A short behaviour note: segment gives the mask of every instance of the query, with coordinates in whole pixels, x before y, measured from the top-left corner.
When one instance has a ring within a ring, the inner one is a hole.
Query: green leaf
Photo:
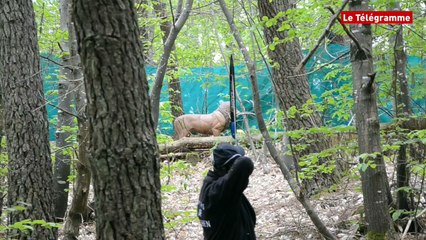
[[[407,186],[405,187],[401,187],[396,189],[397,192],[401,191],[406,192],[408,193],[412,191],[412,188]]]
[[[401,210],[399,209],[397,210],[392,213],[392,217],[393,221],[394,221],[398,220],[402,213],[404,213],[404,210]]]

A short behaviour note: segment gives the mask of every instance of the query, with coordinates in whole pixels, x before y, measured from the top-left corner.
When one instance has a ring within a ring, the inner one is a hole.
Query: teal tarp
[[[216,109],[220,101],[229,101],[228,72],[226,67],[222,67],[210,68],[204,67],[202,68],[181,69],[182,73],[180,77],[182,91],[182,95],[185,113],[206,113],[206,108],[209,113]],[[308,75],[312,94],[317,96],[316,101],[322,101],[321,96],[324,92],[341,86],[350,82],[350,68],[348,72],[341,71],[341,65],[333,67],[333,65],[316,70],[320,66],[331,61],[344,53],[348,52],[348,47],[335,44],[328,44],[326,48],[320,48],[306,65],[307,72],[312,72]],[[261,104],[264,116],[268,120],[272,120],[276,114],[270,109],[275,109],[277,105],[273,91],[269,73],[267,68],[262,62],[258,62],[257,67],[258,85],[261,97]],[[245,65],[240,65],[236,67],[236,74],[237,90],[239,95],[243,101],[246,111],[253,112],[252,105],[251,85]],[[45,88],[46,92],[57,89],[57,78],[59,67],[52,63],[42,59],[43,76],[45,80]],[[50,132],[51,140],[54,140],[54,120],[57,114],[57,110],[48,105],[48,110],[49,118],[53,124],[51,124]],[[160,121],[160,133],[173,134],[172,125],[163,118]],[[332,64],[349,65],[349,54]],[[146,67],[148,79],[153,80],[155,73],[155,67]],[[414,101],[413,107],[424,108],[425,104],[425,98]],[[415,57],[409,57],[409,67],[420,64],[420,59]],[[161,101],[163,102],[168,100],[167,91],[167,85],[163,85]],[[57,95],[47,94],[47,99],[57,105]],[[387,122],[391,119],[382,111],[380,114],[382,122]],[[249,115],[250,125],[256,128],[256,122],[254,116]],[[347,124],[347,121],[333,121],[330,123],[339,124]],[[337,74],[328,74],[334,70]],[[392,109],[391,102],[388,108]],[[330,120],[330,115],[325,117]],[[327,74],[331,77],[326,79]]]

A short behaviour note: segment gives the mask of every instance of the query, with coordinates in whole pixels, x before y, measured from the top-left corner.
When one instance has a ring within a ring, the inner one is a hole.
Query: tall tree
[[[87,96],[87,113],[89,121],[89,148],[91,156],[90,163],[94,181],[97,239],[164,239],[164,232],[161,211],[161,203],[159,170],[160,166],[158,151],[148,92],[148,84],[145,70],[136,12],[132,0],[121,1],[81,0],[75,0],[73,8],[73,20],[75,24],[79,52],[83,66]]]
[[[371,25],[356,24],[349,26],[362,49],[359,49],[355,42],[351,42],[351,57],[352,67],[353,93],[356,105],[356,126],[358,137],[359,152],[361,155],[360,160],[361,164],[367,164],[368,166],[365,171],[361,171],[362,190],[363,194],[367,228],[368,232],[367,237],[370,239],[393,239],[395,234],[389,212],[388,203],[388,191],[389,187],[386,173],[386,169],[382,153],[380,138],[380,128],[377,104],[377,92],[372,54],[372,40]],[[354,11],[364,11],[369,10],[369,0],[356,0],[349,3],[349,10]]]
[[[394,64],[393,75],[394,87],[396,94],[394,97],[395,103],[394,101],[396,116],[399,118],[405,118],[410,116],[412,112],[410,95],[408,83],[406,75],[407,61],[407,56],[404,48],[403,25],[396,25],[396,32],[391,41],[393,45]],[[409,187],[409,174],[407,158],[407,146],[403,143],[398,150],[397,163],[397,188]],[[402,209],[409,210],[408,195],[406,191],[401,190],[397,192],[396,199],[397,208]],[[395,2],[392,10],[401,10],[400,4],[399,2]]]
[[[73,121],[74,117],[70,114],[73,110],[71,105],[73,97],[72,87],[73,83],[70,81],[72,74],[72,70],[70,62],[72,60],[69,51],[69,46],[67,38],[61,41],[62,57],[62,65],[60,70],[61,72],[58,87],[58,117],[56,131],[56,147],[59,149],[55,153],[54,189],[55,189],[54,201],[55,207],[55,217],[60,219],[63,218],[67,209],[68,201],[68,191],[66,191],[69,187],[68,176],[70,175],[71,163],[71,155],[69,149],[71,149],[69,138],[72,134],[69,129],[73,126]],[[60,29],[66,32],[68,29],[68,25],[70,20],[69,13],[69,0],[60,0]]]
[[[69,77],[75,91],[75,103],[77,115],[78,137],[78,153],[77,160],[75,164],[76,174],[73,190],[73,196],[64,225],[63,230],[64,240],[74,240],[78,238],[80,226],[83,220],[83,216],[88,213],[87,208],[90,186],[91,176],[88,147],[89,146],[88,123],[86,112],[86,96],[83,81],[83,75],[81,65],[80,58],[77,52],[77,43],[74,24],[71,20],[72,0],[67,0],[69,14],[67,14],[69,18],[67,22],[68,38],[69,54],[70,58],[68,63],[71,68],[71,73]]]
[[[267,44],[275,46],[275,48],[268,48],[268,54],[271,60],[275,63],[272,72],[272,81],[274,88],[281,110],[286,111],[293,107],[299,110],[303,109],[304,104],[307,104],[312,98],[307,75],[305,68],[297,69],[297,65],[302,61],[302,54],[301,47],[297,38],[289,39],[287,30],[280,30],[281,26],[287,19],[284,12],[296,6],[289,1],[265,1],[259,0],[258,3],[260,18],[276,19],[277,23],[270,26],[264,25],[264,37]],[[297,112],[294,117],[284,117],[284,123],[287,131],[320,127],[322,124],[320,114],[312,108],[313,112],[308,115],[301,112]],[[328,148],[329,142],[326,137],[317,134],[314,136],[309,136],[310,141],[293,139],[293,144],[307,144],[308,146],[302,151],[294,153],[297,160],[311,153],[318,153]],[[327,175],[317,175],[313,181],[305,182],[308,192],[312,192],[315,189],[333,182],[333,174]],[[320,163],[323,163],[329,159],[322,159]],[[340,171],[340,166],[336,169]]]
[[[8,170],[8,206],[13,206],[25,204],[26,210],[12,212],[10,216],[10,224],[27,219],[53,221],[53,177],[50,153],[47,111],[46,111],[40,65],[40,59],[37,41],[37,34],[32,0],[21,0],[9,1],[0,1],[0,81],[4,107],[4,119],[7,142],[7,149],[9,157]],[[57,230],[36,226],[30,233],[18,232],[12,238],[27,239],[57,239]]]

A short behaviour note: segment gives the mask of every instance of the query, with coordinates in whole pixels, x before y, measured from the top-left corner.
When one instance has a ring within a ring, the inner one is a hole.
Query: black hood
[[[213,165],[215,169],[220,169],[222,168],[231,166],[235,160],[237,158],[245,155],[245,152],[243,148],[239,146],[234,146],[230,144],[226,143],[222,143],[217,146],[213,151]]]

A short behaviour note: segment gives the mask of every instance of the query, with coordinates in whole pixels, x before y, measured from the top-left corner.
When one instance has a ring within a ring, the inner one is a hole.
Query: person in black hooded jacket
[[[247,186],[249,181],[249,177],[254,169],[253,163],[250,158],[244,156],[244,149],[238,146],[234,146],[229,144],[219,144],[213,151],[213,162],[214,171],[210,170],[204,180],[199,198],[198,209],[198,217],[203,228],[204,240],[256,240],[254,228],[255,228],[256,218],[253,208],[243,193]]]

